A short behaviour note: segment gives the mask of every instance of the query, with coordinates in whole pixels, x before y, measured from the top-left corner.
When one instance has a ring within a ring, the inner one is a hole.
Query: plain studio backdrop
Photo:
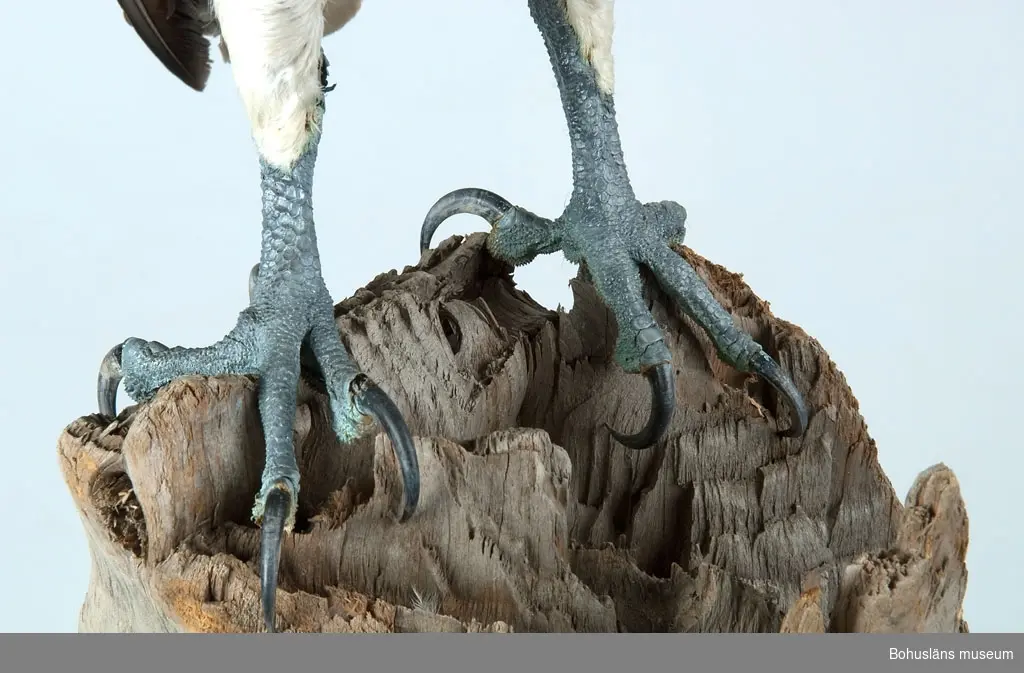
[[[776,314],[817,337],[846,376],[879,449],[879,461],[902,499],[918,472],[942,460],[960,479],[971,523],[965,615],[973,631],[1022,631],[1021,436],[1021,286],[1024,48],[1024,3],[1014,0],[722,1],[631,0],[617,3],[615,41],[617,111],[628,165],[640,200],[675,199],[689,210],[687,245],[745,278]],[[163,69],[125,22],[117,2],[6,3],[0,30],[2,162],[0,166],[0,305],[3,317],[0,402],[3,455],[0,631],[75,631],[91,567],[78,515],[59,471],[55,442],[66,424],[94,410],[98,361],[111,346],[131,335],[189,347],[214,343],[230,328],[247,302],[247,275],[260,254],[260,200],[256,154],[228,66],[217,61],[206,93],[196,94]],[[566,126],[548,58],[524,0],[368,0],[354,21],[324,42],[337,89],[329,95],[314,198],[325,280],[337,302],[380,273],[418,262],[418,225],[434,200],[455,187],[485,186],[538,213],[558,215],[572,190]],[[517,283],[544,305],[572,305],[568,282],[575,269],[558,253],[517,271]],[[434,240],[483,229],[484,221],[462,215],[446,223]]]

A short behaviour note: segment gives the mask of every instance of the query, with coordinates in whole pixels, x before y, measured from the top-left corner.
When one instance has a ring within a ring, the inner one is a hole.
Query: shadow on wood
[[[515,288],[509,269],[486,254],[483,234],[450,238],[402,273],[382,274],[335,309],[343,339],[363,369],[392,396],[416,436],[423,481],[418,515],[399,525],[389,515],[402,483],[384,434],[342,446],[332,433],[327,400],[308,384],[301,389],[295,440],[302,476],[298,527],[284,544],[277,606],[281,630],[350,632],[457,631],[966,631],[960,612],[966,585],[967,517],[954,474],[939,464],[922,473],[903,506],[878,464],[876,450],[847,383],[820,345],[797,327],[776,318],[739,277],[680,247],[726,309],[789,371],[812,409],[809,430],[802,439],[780,439],[775,433],[789,422],[772,388],[721,363],[707,337],[655,288],[648,295],[674,355],[678,408],[666,440],[646,452],[631,451],[613,442],[603,424],[632,432],[646,420],[650,394],[642,377],[626,375],[611,360],[616,325],[589,283],[574,281],[575,306],[568,312],[546,310]],[[92,554],[92,577],[79,619],[82,631],[260,631],[257,530],[249,519],[264,460],[254,381],[240,377],[189,377],[165,387],[151,403],[125,409],[115,421],[90,415],[69,424],[58,443],[64,477],[80,511]]]

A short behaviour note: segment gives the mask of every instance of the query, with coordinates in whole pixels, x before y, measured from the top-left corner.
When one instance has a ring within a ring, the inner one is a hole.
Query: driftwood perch
[[[326,399],[310,386],[301,389],[295,442],[303,477],[297,531],[284,541],[278,601],[280,630],[352,632],[455,631],[966,631],[960,612],[966,585],[967,517],[954,474],[941,464],[923,472],[903,505],[879,466],[875,447],[844,378],[818,343],[797,327],[775,318],[739,277],[680,247],[721,303],[791,374],[812,408],[810,427],[804,439],[778,439],[780,405],[771,388],[722,364],[704,334],[655,288],[648,295],[675,357],[678,408],[666,441],[646,452],[632,452],[611,440],[604,424],[629,432],[643,424],[648,408],[647,383],[611,363],[616,326],[589,284],[576,279],[572,311],[548,311],[514,288],[510,269],[489,257],[480,234],[446,241],[405,272],[383,274],[335,309],[342,337],[363,369],[390,393],[416,436],[423,481],[419,514],[399,525],[388,514],[402,484],[384,434],[343,447],[332,434]],[[79,619],[81,631],[261,631],[257,566],[259,533],[248,518],[263,465],[262,435],[252,379],[191,377],[166,386],[151,403],[125,409],[115,421],[92,414],[72,422],[59,439],[59,460],[91,545],[92,577]]]

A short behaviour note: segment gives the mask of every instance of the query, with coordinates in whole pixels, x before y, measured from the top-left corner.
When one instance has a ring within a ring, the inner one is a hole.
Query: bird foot
[[[743,371],[759,373],[789,400],[791,422],[785,436],[799,436],[807,429],[808,413],[800,393],[775,361],[749,335],[739,330],[694,270],[671,246],[684,242],[686,210],[674,201],[642,203],[635,197],[625,166],[609,79],[598,74],[594,36],[610,30],[611,3],[582,3],[595,13],[578,6],[574,13],[562,0],[529,0],[530,13],[542,35],[557,82],[572,149],[573,194],[563,214],[553,220],[533,214],[490,191],[472,188],[456,190],[441,198],[429,211],[421,228],[420,247],[425,250],[438,226],[451,215],[466,213],[480,215],[492,225],[486,244],[494,256],[514,265],[526,264],[538,255],[562,251],[569,261],[585,265],[593,283],[615,318],[619,329],[614,358],[628,372],[645,374],[652,388],[653,403],[647,426],[631,437],[612,431],[612,435],[628,448],[645,449],[660,440],[670,425],[675,402],[670,350],[643,297],[641,266],[651,271],[662,288],[707,332],[723,361]],[[601,70],[607,75],[610,61],[605,60]],[[609,55],[609,41],[600,48]]]
[[[309,360],[326,387],[332,409],[334,430],[342,441],[349,441],[366,433],[373,417],[389,434],[404,480],[404,503],[398,518],[403,522],[413,514],[419,498],[419,474],[414,444],[403,418],[388,396],[358,369],[341,342],[333,316],[333,303],[320,277],[260,279],[258,264],[250,278],[250,305],[240,315],[235,327],[219,342],[206,348],[169,348],[160,343],[131,337],[112,349],[102,360],[98,382],[98,400],[101,415],[115,416],[117,387],[122,381],[127,394],[137,402],[149,401],[166,383],[183,376],[255,375],[259,382],[258,402],[266,445],[266,462],[252,514],[255,522],[261,525],[261,583],[266,630],[274,631],[275,597],[282,535],[293,529],[300,483],[293,443],[293,433],[301,365],[300,353],[313,355]]]
[[[585,263],[592,281],[619,325],[614,359],[628,372],[645,374],[652,388],[652,410],[646,426],[634,435],[623,435],[609,428],[615,440],[632,449],[645,449],[660,440],[670,424],[675,402],[670,350],[643,297],[641,265],[651,271],[662,288],[707,332],[723,361],[740,370],[761,375],[789,401],[791,421],[783,436],[794,437],[805,433],[809,414],[799,391],[781,368],[750,335],[740,330],[687,261],[669,247],[684,242],[686,214],[684,207],[673,201],[642,203],[605,185],[603,189],[576,190],[564,214],[553,220],[534,214],[489,191],[473,188],[456,190],[439,199],[429,211],[421,228],[420,251],[427,249],[435,230],[452,214],[477,214],[491,224],[486,246],[493,256],[518,267],[531,261],[538,255],[562,251],[569,262]]]

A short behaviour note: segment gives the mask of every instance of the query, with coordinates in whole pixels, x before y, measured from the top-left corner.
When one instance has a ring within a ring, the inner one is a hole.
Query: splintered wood
[[[418,514],[402,525],[390,517],[402,487],[389,442],[382,433],[343,446],[332,432],[328,400],[311,384],[301,385],[295,439],[302,478],[297,528],[284,541],[277,606],[281,630],[327,632],[681,631],[685,632],[966,631],[960,610],[966,583],[967,518],[955,476],[941,464],[923,472],[903,505],[879,466],[876,449],[844,378],[818,343],[797,327],[776,318],[741,278],[680,247],[726,310],[790,372],[813,412],[807,435],[781,440],[776,433],[788,423],[785,407],[767,384],[722,364],[705,334],[651,283],[647,294],[674,356],[678,411],[664,442],[642,453],[615,444],[604,425],[632,432],[645,422],[650,400],[645,380],[623,373],[611,359],[616,324],[590,285],[577,278],[572,311],[549,311],[516,289],[508,268],[487,255],[482,234],[450,238],[403,272],[383,274],[335,308],[339,331],[357,363],[393,397],[415,436],[423,484]],[[79,620],[81,631],[262,631],[257,568],[259,532],[249,519],[263,466],[263,440],[252,379],[188,377],[168,385],[148,404],[128,408],[113,422],[92,414],[68,425],[57,449],[89,542],[93,571]]]

